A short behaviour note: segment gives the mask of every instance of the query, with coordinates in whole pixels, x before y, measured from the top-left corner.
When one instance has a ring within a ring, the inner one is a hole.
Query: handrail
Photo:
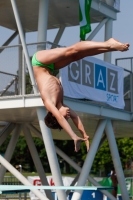
[[[124,97],[132,91],[128,90],[124,95]]]
[[[6,92],[17,79],[19,77],[14,77],[16,78],[13,78],[11,82],[7,85],[5,89],[3,89],[3,91],[0,95],[1,96],[3,96]]]
[[[60,47],[62,46],[48,41],[44,41],[46,42],[42,42],[30,43],[29,43],[25,45],[30,45],[43,44],[49,44],[57,46],[55,47]],[[11,45],[7,46],[1,46],[0,49],[10,48],[15,47],[22,47],[22,45],[20,44],[16,45],[13,45],[9,46]]]
[[[5,72],[1,71],[0,72],[0,73],[8,75],[15,76],[16,77],[17,76],[18,78],[18,75]]]

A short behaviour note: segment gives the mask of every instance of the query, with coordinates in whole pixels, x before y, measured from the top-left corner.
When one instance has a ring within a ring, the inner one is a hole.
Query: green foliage
[[[110,172],[113,167],[113,163],[111,153],[109,147],[107,139],[99,149],[95,157],[92,167],[92,169],[95,173],[99,171],[100,170],[105,172],[106,174],[106,175]],[[125,167],[125,164],[131,160],[132,160],[133,156],[133,139],[131,138],[118,138],[120,139],[116,139],[116,141],[118,148],[119,153],[123,168]],[[86,156],[86,148],[84,143],[82,143],[81,147],[82,155],[82,159],[85,160]]]
[[[21,164],[23,169],[23,170],[31,172],[36,172],[36,170],[26,142],[24,137],[20,136],[14,152],[13,155],[11,162],[13,166],[15,166]],[[106,140],[99,149],[96,155],[92,166],[92,170],[96,173],[100,170],[101,170],[105,171],[107,175],[108,174],[112,168],[113,164],[111,154],[109,148],[108,141]],[[74,152],[74,143],[72,140],[64,141],[59,140],[55,140],[55,145],[58,147],[72,159],[80,166],[82,166],[87,155],[85,143],[83,142],[81,145],[81,149],[78,153]],[[117,143],[120,156],[123,167],[124,169],[125,164],[133,158],[133,139],[131,138],[121,138],[116,140]],[[46,152],[43,141],[42,140],[38,138],[34,138],[34,142],[40,157],[41,161],[46,173],[50,173],[50,169],[48,160]],[[61,168],[62,173],[66,174],[70,174],[77,173],[73,168],[66,163],[63,159],[58,156],[59,164]],[[9,136],[6,140],[0,147],[0,154],[4,154],[6,150],[10,140],[11,136]]]
[[[133,158],[133,138],[123,138],[121,139],[117,139],[117,143],[119,151],[119,153],[121,158],[122,164],[123,162],[123,166],[124,168],[124,164],[128,162],[129,160]]]
[[[30,94],[32,90],[32,86],[30,76],[28,70],[26,73],[26,94]]]
[[[109,146],[107,141],[106,140],[102,146],[101,146],[96,155],[93,163],[93,169],[96,173],[98,170],[98,169],[104,171],[106,171],[107,174],[109,170],[110,171],[113,165],[111,156]]]

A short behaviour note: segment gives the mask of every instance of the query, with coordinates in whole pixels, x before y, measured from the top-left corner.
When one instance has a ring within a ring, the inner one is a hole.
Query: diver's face
[[[70,109],[68,107],[64,107],[62,106],[59,110],[59,111],[66,120],[68,120],[70,117]]]

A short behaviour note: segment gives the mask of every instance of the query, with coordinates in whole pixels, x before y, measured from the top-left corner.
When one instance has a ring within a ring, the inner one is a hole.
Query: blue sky
[[[121,0],[120,7],[120,13],[117,14],[117,20],[113,22],[113,37],[118,40],[124,43],[127,42],[131,43],[130,44],[130,48],[128,52],[122,52],[124,53],[118,52],[113,52],[112,55],[112,62],[114,65],[116,57],[117,58],[128,57],[132,57],[133,55],[133,32],[132,34],[133,28],[133,0]],[[68,46],[75,43],[79,41],[79,26],[74,27],[66,28],[64,33],[61,39],[59,44],[64,46]],[[2,27],[0,27],[0,36],[1,34],[0,41],[0,45],[2,45],[10,36],[10,35],[14,32],[10,30]],[[33,33],[28,33],[26,36],[27,43],[37,42],[37,33],[35,32]],[[53,30],[49,30],[47,36],[47,40],[53,42],[54,39],[58,30],[59,29],[55,29]],[[104,41],[104,26],[93,39],[93,40],[98,41]],[[98,55],[100,56],[95,56],[98,58],[103,59],[103,55]],[[15,40],[11,43],[13,44],[17,44],[17,40]],[[92,30],[94,29],[97,24],[93,24],[95,25],[92,25]]]

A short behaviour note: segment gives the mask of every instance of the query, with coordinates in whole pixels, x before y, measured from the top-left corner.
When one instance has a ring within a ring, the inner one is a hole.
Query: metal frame
[[[26,141],[32,157],[36,168],[41,180],[42,185],[46,185],[47,186],[49,185],[47,180],[46,175],[44,170],[40,159],[36,148],[33,140],[29,129],[24,125],[23,126],[23,130]],[[48,198],[52,200],[53,198],[52,194],[50,190],[47,190],[45,191]]]
[[[4,144],[3,143],[11,132],[12,132],[15,126],[16,125],[12,123],[8,123],[3,129],[0,133],[0,145]]]
[[[109,145],[111,152],[112,158],[114,165],[117,176],[117,177],[120,187],[122,195],[122,198],[128,200],[129,198],[127,190],[125,181],[124,176],[124,175],[120,159],[118,150],[117,145],[115,139],[113,128],[110,120],[109,119],[105,129],[109,144]]]
[[[67,26],[63,25],[59,28],[59,30],[54,40],[54,43],[57,44],[58,44],[61,38],[61,36],[62,36],[64,31],[66,27]],[[55,47],[54,46],[53,44],[51,48]]]
[[[101,22],[97,25],[97,27],[92,31],[94,32],[91,32],[89,36],[86,40],[92,40],[95,36],[105,24],[105,23],[110,19],[106,18]]]
[[[61,150],[56,146],[55,147],[56,153],[62,158],[69,164],[78,172],[80,173],[75,177],[75,178],[72,184],[71,183],[72,187],[77,181],[78,180],[82,169],[79,167],[77,163],[76,163],[68,156]],[[29,124],[26,124],[27,127],[34,132],[37,136],[38,137],[41,139],[42,139],[42,136],[40,132],[33,126]],[[90,176],[87,176],[89,181],[94,185],[96,186],[100,186],[101,185]],[[116,199],[108,192],[104,190],[100,191],[112,200]],[[66,191],[66,195],[70,194],[69,193],[69,191]],[[103,139],[99,142],[101,143],[101,142]],[[99,149],[99,144],[98,147]]]
[[[117,65],[119,60],[131,60],[131,70],[123,69],[126,71],[130,73],[130,91],[128,91],[128,94],[130,92],[130,100],[131,108],[131,112],[133,112],[133,57],[128,57],[124,58],[119,58],[115,60],[115,64]],[[132,116],[132,120],[133,122],[133,118]]]
[[[25,185],[31,186],[29,185],[33,186],[32,185],[21,173],[17,170],[4,158],[0,155],[0,163],[7,169],[16,177],[17,177],[18,180]],[[38,190],[30,190],[41,200],[48,200],[48,198],[47,198]]]
[[[55,181],[55,185],[60,186],[64,185],[63,184],[63,183],[59,166],[57,156],[55,152],[54,144],[53,142],[52,135],[50,129],[48,129],[44,123],[44,112],[46,116],[46,109],[41,108],[37,108],[37,113],[40,126],[46,150],[50,166],[53,177],[53,178]],[[48,10],[48,5],[49,1],[47,0],[40,0],[39,5],[39,11],[38,28],[38,42],[42,42],[46,41],[47,32],[47,28]],[[65,200],[66,198],[65,192],[62,190],[58,190],[57,193],[59,200]],[[36,49],[39,50],[40,50],[40,48]]]
[[[132,117],[133,117],[132,113],[127,112],[118,110],[117,109],[107,108],[102,105],[98,105],[90,103],[85,104],[81,100],[80,102],[72,100],[66,98],[65,101],[73,107],[73,109],[84,112],[86,112],[86,107],[88,113],[101,116],[103,119],[99,123],[96,130],[90,150],[87,155],[85,162],[82,169],[78,168],[73,162],[69,160],[75,167],[79,171],[81,172],[78,181],[78,185],[84,185],[87,177],[88,177],[95,155],[99,146],[104,129],[106,130],[106,134],[109,142],[111,152],[118,178],[118,179],[122,193],[122,197],[127,200],[129,199],[125,183],[124,182],[124,177],[115,140],[113,129],[110,119],[122,119],[126,121],[131,121]],[[10,108],[19,107],[37,107],[37,113],[43,139],[47,153],[51,170],[56,186],[62,186],[63,184],[56,153],[56,151],[61,154],[60,150],[54,146],[53,140],[50,129],[46,127],[43,121],[44,113],[46,114],[46,110],[43,105],[38,94],[37,93],[37,89],[28,53],[27,47],[25,41],[24,34],[15,0],[10,0],[11,2],[17,25],[19,34],[21,41],[25,57],[34,91],[34,95],[29,97],[23,95],[16,98],[11,97],[7,99],[3,98],[0,101],[2,108],[6,108],[10,107],[6,103],[11,103]],[[116,11],[110,8],[106,9],[106,14],[104,10],[105,5],[100,2],[98,3],[94,0],[92,3],[92,8],[104,13],[105,15],[110,16],[110,20],[106,19],[101,22],[100,24],[90,36],[90,40],[99,31],[101,27],[105,24],[105,40],[112,36],[112,20],[116,18]],[[48,12],[48,0],[39,0],[39,8],[38,31],[38,42],[42,42],[46,41]],[[24,185],[31,185],[28,180],[23,177],[7,160],[0,156],[0,160],[1,164],[19,179]],[[34,162],[38,162],[41,164],[33,142],[31,138],[30,131],[24,124],[23,128],[25,136],[33,158]],[[0,134],[3,142],[7,136],[11,131],[14,126],[13,124],[8,124],[3,132],[4,134]],[[61,190],[57,190],[58,200],[66,200],[66,196],[65,191]],[[80,199],[83,191],[75,191],[72,199],[76,200]],[[41,179],[44,175],[43,183],[46,184],[46,178],[44,174],[41,176],[44,171],[41,166],[41,169],[36,165],[38,171],[41,177]],[[65,27],[62,27],[59,31],[54,41],[59,41],[63,32]],[[47,199],[37,190],[32,191],[41,199]],[[111,53],[106,53],[104,59],[109,62],[111,61]],[[9,146],[7,150],[7,159],[10,160],[9,152],[13,139],[11,139]],[[99,184],[90,177],[88,178],[95,184]],[[47,194],[48,195],[51,200],[51,193]],[[35,130],[35,129],[29,125],[27,126]],[[109,197],[113,200],[115,199],[112,196]],[[109,195],[108,193],[104,191],[104,194]],[[37,50],[41,49],[39,46]],[[67,156],[63,156],[67,159]],[[14,138],[14,135],[11,137]],[[34,102],[31,101],[34,100]],[[14,104],[17,103],[17,105]]]
[[[20,125],[16,125],[14,132],[11,138],[7,148],[4,156],[7,161],[10,162],[11,159],[14,152],[14,150],[16,146],[19,136],[21,128],[21,127]],[[6,170],[2,165],[1,167],[0,171],[1,169],[0,178],[0,184],[1,184],[5,174]]]
[[[18,35],[18,31],[15,31],[10,37],[2,46],[8,46],[6,45],[10,44],[11,41]],[[3,50],[4,49],[0,49],[0,54]]]
[[[105,27],[105,41],[106,41],[111,38],[112,38],[113,23],[113,21],[114,20],[110,19],[106,22]],[[104,61],[111,63],[111,52],[106,52],[108,53],[104,53]]]
[[[133,114],[132,112],[124,111],[126,110],[117,109],[96,103],[94,103],[91,101],[86,102],[84,101],[66,98],[64,98],[64,103],[69,106],[73,108],[76,111],[83,112],[88,114],[97,116],[100,118],[110,118],[116,120],[132,121]],[[30,108],[44,108],[44,106],[39,94],[32,94],[28,95],[20,95],[12,96],[4,97],[6,96],[0,97],[0,104],[2,109],[11,108],[9,109],[20,108],[25,108],[23,109]]]
[[[92,164],[94,160],[94,158],[96,154],[100,141],[101,140],[104,129],[107,122],[107,120],[101,120],[99,123],[99,125],[97,127],[92,143],[88,153],[86,157],[86,159],[82,168],[79,178],[77,185],[77,186],[84,185],[85,185],[86,180],[86,176],[87,178],[89,174],[92,166]],[[80,199],[83,191],[78,191],[74,192],[72,199],[73,200],[77,199],[78,200]]]

